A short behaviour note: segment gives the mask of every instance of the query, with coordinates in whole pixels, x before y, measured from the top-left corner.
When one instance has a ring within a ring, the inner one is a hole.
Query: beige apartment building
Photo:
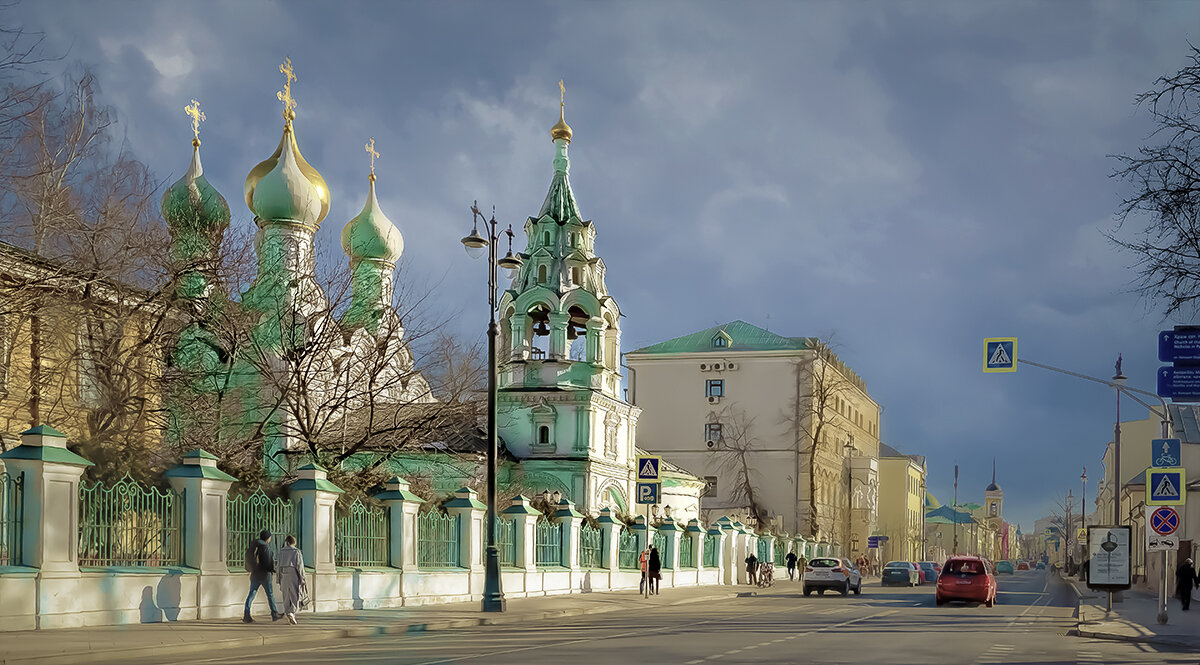
[[[735,321],[633,351],[628,354],[630,400],[642,409],[637,444],[705,478],[708,484],[701,502],[701,512],[715,518],[723,514],[743,514],[749,521],[765,520],[778,529],[838,545],[844,552],[861,551],[876,528],[879,500],[879,405],[871,398],[862,379],[815,338],[785,337],[742,321]]]
[[[887,535],[888,539],[882,549],[884,558],[892,560],[923,561],[927,556],[923,542],[925,533],[924,516],[926,473],[926,463],[923,456],[904,454],[885,444],[880,444],[879,471],[881,492],[878,519],[878,535]]]

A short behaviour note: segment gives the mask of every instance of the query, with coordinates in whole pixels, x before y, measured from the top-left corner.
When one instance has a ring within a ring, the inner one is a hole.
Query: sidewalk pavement
[[[1079,596],[1079,607],[1077,628],[1079,636],[1084,637],[1138,642],[1164,646],[1200,649],[1200,602],[1193,600],[1193,607],[1188,611],[1182,611],[1180,603],[1174,596],[1167,599],[1168,624],[1162,625],[1157,623],[1158,605],[1158,595],[1136,590],[1124,591],[1122,601],[1113,603],[1113,612],[1105,611],[1106,593],[1089,590],[1083,582],[1064,577]]]
[[[117,662],[153,655],[170,660],[170,656],[222,649],[255,647],[277,644],[297,644],[387,634],[410,633],[478,626],[549,621],[566,617],[717,600],[736,597],[746,586],[673,587],[647,599],[632,591],[565,595],[510,599],[504,614],[481,614],[479,602],[457,603],[315,614],[306,612],[297,614],[298,626],[288,625],[284,619],[274,623],[268,617],[258,616],[254,624],[243,624],[240,618],[31,631],[0,632],[0,665],[28,664],[46,665]]]

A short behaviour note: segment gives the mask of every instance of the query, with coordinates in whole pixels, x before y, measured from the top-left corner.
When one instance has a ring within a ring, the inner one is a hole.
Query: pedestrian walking
[[[804,576],[807,565],[807,559],[802,553],[798,558],[797,563],[798,579],[802,581]]]
[[[272,577],[276,569],[273,555],[268,545],[272,536],[269,530],[263,530],[256,541],[252,541],[246,552],[245,563],[246,570],[250,573],[250,588],[245,604],[243,622],[248,623],[254,622],[251,616],[251,606],[258,588],[262,587],[266,594],[273,621],[279,620],[282,616],[277,610],[273,592]]]
[[[651,546],[648,564],[648,576],[650,587],[649,593],[657,595],[660,591],[661,571],[661,558],[656,546]]]
[[[758,560],[755,554],[752,551],[749,556],[745,559],[746,571],[748,575],[749,583],[753,585],[757,585],[757,574]]]
[[[648,595],[649,589],[647,588],[649,571],[649,549],[641,550],[639,557],[639,566],[641,573],[641,580],[639,586],[639,593],[644,593]]]
[[[1176,572],[1176,594],[1181,602],[1183,610],[1188,610],[1190,606],[1192,589],[1200,585],[1193,563],[1192,559],[1188,558],[1178,568]]]
[[[304,571],[304,563],[301,551],[295,547],[296,541],[295,536],[289,535],[285,539],[285,545],[280,551],[277,567],[276,580],[279,586],[282,600],[282,611],[290,624],[297,625],[295,613],[303,608],[302,599],[307,598],[307,586]]]
[[[786,563],[788,577],[790,581],[794,581],[797,559],[795,552],[789,552],[785,558],[785,565]]]

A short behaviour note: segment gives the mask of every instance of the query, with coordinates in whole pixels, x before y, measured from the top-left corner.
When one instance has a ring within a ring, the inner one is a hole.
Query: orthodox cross
[[[563,80],[560,79],[558,84],[560,89],[560,106],[564,105],[565,101],[565,88]]]
[[[290,88],[291,82],[297,80],[291,63],[290,58],[285,58],[285,62],[279,66],[279,70],[285,77],[285,83],[282,91],[277,92],[277,97],[284,105],[283,117],[288,124],[295,118],[295,110],[296,102],[291,94]]]
[[[194,141],[198,142],[199,123],[205,121],[207,116],[200,110],[200,106],[198,100],[192,99],[191,104],[185,107],[185,112],[191,119],[192,128],[194,133]]]
[[[378,152],[374,149],[375,141],[373,137],[371,137],[370,142],[364,145],[365,150],[370,156],[370,177],[373,181],[375,176],[374,173],[374,160],[380,156]]]

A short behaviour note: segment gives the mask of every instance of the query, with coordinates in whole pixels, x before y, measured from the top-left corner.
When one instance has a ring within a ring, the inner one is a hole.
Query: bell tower
[[[632,463],[635,425],[640,410],[624,401],[621,395],[620,354],[620,309],[606,289],[604,261],[595,253],[596,228],[592,222],[582,218],[569,181],[570,161],[567,153],[574,133],[565,120],[565,105],[560,98],[560,118],[550,131],[555,150],[551,183],[539,213],[524,222],[527,244],[521,255],[524,263],[500,297],[498,361],[500,432],[512,454],[524,459],[568,458],[594,460],[625,467]],[[587,508],[596,494],[589,488],[571,486],[574,501]]]
[[[995,460],[993,460],[993,470],[992,481],[987,487],[985,493],[985,502],[986,516],[988,524],[994,528],[999,528],[1003,521],[1002,509],[1003,499],[1003,491],[996,482],[996,477]]]

